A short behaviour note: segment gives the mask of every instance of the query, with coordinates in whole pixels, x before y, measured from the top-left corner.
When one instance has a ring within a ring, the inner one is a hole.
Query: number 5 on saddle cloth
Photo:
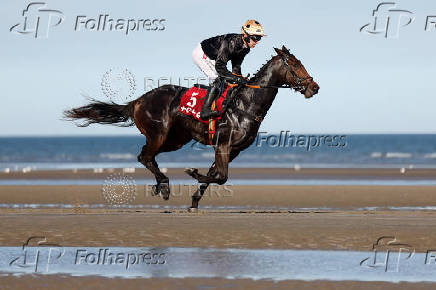
[[[209,93],[210,87],[198,84],[196,84],[185,92],[181,99],[179,110],[182,113],[186,115],[191,116],[198,121],[205,123],[209,123],[209,144],[212,145],[212,141],[215,134],[215,126],[216,120],[220,120],[223,113],[223,103],[226,99],[229,94],[230,96],[229,90],[234,87],[225,82],[221,83],[219,97],[215,99],[212,105],[212,110],[217,110],[222,114],[216,118],[212,118],[208,120],[202,120],[200,117],[200,113],[203,107],[207,94]]]

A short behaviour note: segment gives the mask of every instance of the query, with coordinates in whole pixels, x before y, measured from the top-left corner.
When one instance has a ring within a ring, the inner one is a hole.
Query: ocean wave
[[[383,157],[383,154],[380,152],[372,152],[370,156],[372,158],[379,158]]]
[[[135,159],[136,157],[136,156],[130,153],[102,153],[98,156],[100,156],[100,158],[104,158],[112,160],[126,160]]]
[[[386,154],[386,158],[410,158],[412,157],[412,153],[393,152],[389,152],[387,153]]]
[[[428,153],[430,154],[426,154],[425,153],[424,158],[429,159],[435,159],[436,157],[436,153]]]

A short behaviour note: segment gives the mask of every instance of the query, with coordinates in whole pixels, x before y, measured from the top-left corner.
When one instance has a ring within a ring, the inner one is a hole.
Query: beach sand
[[[27,289],[31,288],[36,290],[49,289],[309,289],[348,290],[352,289],[361,290],[371,289],[378,290],[383,290],[387,289],[392,290],[399,289],[422,290],[433,289],[434,284],[430,283],[398,283],[376,282],[363,282],[347,281],[343,282],[323,281],[315,281],[311,282],[301,281],[282,281],[278,282],[262,280],[255,281],[246,279],[237,279],[231,280],[227,279],[207,278],[209,279],[200,278],[196,279],[192,278],[177,279],[165,278],[139,279],[117,279],[97,277],[46,276],[36,275],[32,276],[12,277],[14,276],[0,277],[1,289]]]
[[[200,204],[200,209],[196,214],[187,212],[194,186],[174,186],[169,202],[151,194],[149,186],[141,185],[136,187],[135,208],[90,208],[90,206],[106,204],[101,191],[103,185],[29,186],[0,186],[0,197],[1,201],[0,246],[21,246],[30,236],[45,236],[51,242],[67,246],[181,247],[247,248],[258,249],[314,249],[371,251],[376,240],[383,236],[395,236],[399,241],[413,246],[418,253],[436,248],[436,210],[390,210],[389,207],[413,207],[436,206],[436,186],[251,186],[214,186],[211,191],[206,193]],[[141,287],[165,289],[189,289],[205,285],[218,288],[288,289],[292,287],[300,288],[341,289],[428,289],[431,284],[421,283],[410,283],[299,281],[285,281],[281,282],[242,280],[210,279],[113,279],[98,277],[40,276],[25,276],[19,277],[6,276],[0,278],[0,283],[4,289],[23,289],[30,285],[37,290],[47,284],[48,289],[91,287]],[[293,172],[297,174],[305,174],[305,178],[381,178],[399,178],[401,173],[397,170],[318,170]],[[9,179],[67,179],[75,175],[70,172],[52,172],[10,173]],[[255,179],[259,175],[277,177],[267,169],[237,169],[233,174]],[[417,171],[410,173],[408,179],[434,179],[435,170],[422,170],[421,174]],[[6,204],[51,204],[51,208],[12,208]],[[78,172],[80,178],[96,178],[94,173]],[[278,176],[289,174],[290,169],[278,169],[274,171]],[[60,204],[69,204],[72,208],[61,208]],[[172,177],[183,174],[173,171]],[[6,179],[4,172],[0,178]],[[376,211],[367,207],[377,207]],[[151,209],[152,205],[161,207]]]

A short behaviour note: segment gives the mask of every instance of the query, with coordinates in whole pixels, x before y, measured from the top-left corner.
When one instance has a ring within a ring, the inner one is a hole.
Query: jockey
[[[241,73],[241,65],[245,56],[250,52],[250,48],[254,48],[264,35],[264,30],[261,24],[255,20],[249,20],[244,23],[241,30],[242,34],[228,34],[216,36],[202,41],[193,51],[192,56],[194,63],[205,73],[212,85],[212,87],[206,99],[202,110],[200,114],[201,119],[206,120],[211,117],[218,117],[220,112],[211,110],[211,106],[213,102],[218,96],[220,89],[221,79],[242,85],[246,82]],[[227,63],[230,60],[232,64],[232,73],[227,68]]]

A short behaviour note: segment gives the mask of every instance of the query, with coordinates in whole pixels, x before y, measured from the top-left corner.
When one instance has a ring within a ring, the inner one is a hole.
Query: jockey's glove
[[[244,78],[242,77],[238,77],[235,81],[235,83],[239,85],[239,86],[243,86],[243,85],[247,84],[248,81]]]

